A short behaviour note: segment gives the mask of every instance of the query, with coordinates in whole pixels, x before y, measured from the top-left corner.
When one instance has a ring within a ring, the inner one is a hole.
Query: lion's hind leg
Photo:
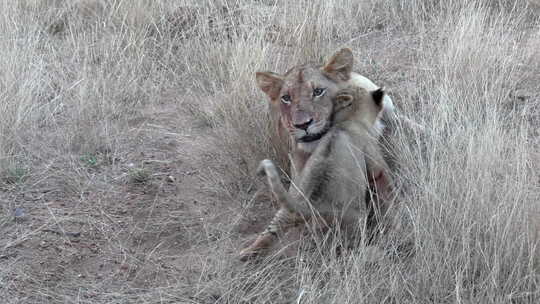
[[[280,208],[273,218],[271,222],[267,227],[264,232],[262,232],[252,244],[240,252],[240,260],[245,261],[251,258],[253,258],[265,252],[274,244],[277,239],[288,231],[292,227],[296,226],[300,220],[299,216],[297,216],[291,208],[292,202],[289,194],[283,185],[279,176],[277,169],[271,160],[265,159],[260,164],[257,170],[257,174],[262,175],[266,175],[269,186]]]
[[[265,254],[273,245],[277,241],[279,237],[283,236],[289,229],[298,225],[302,220],[295,214],[290,212],[284,208],[280,208],[277,212],[268,226],[257,238],[251,245],[241,251],[239,255],[240,260],[243,261]]]
[[[256,172],[260,175],[266,175],[268,184],[274,196],[277,201],[280,208],[285,208],[292,212],[297,211],[296,206],[288,191],[285,188],[282,183],[276,167],[271,160],[266,159],[262,160]]]

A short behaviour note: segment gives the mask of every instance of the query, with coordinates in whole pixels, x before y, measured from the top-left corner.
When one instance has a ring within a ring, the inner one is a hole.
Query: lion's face
[[[330,126],[332,109],[332,100],[336,95],[340,84],[349,79],[353,60],[351,50],[343,49],[331,58],[327,64],[322,67],[310,64],[297,66],[291,69],[284,75],[268,72],[257,72],[257,82],[260,88],[270,97],[273,107],[279,109],[282,126],[287,129],[297,142],[302,142],[306,143],[316,141],[324,135]]]
[[[338,88],[337,84],[326,77],[321,73],[320,68],[311,66],[302,66],[294,68],[287,72],[283,78],[283,83],[280,90],[278,103],[282,125],[287,128],[297,141],[302,142],[310,142],[320,139],[326,132],[330,124],[330,117],[332,110],[332,99],[336,94]]]

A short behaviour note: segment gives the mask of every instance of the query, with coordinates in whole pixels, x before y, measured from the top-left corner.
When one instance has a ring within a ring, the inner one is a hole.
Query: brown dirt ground
[[[217,261],[208,261],[209,256],[221,258],[226,267],[237,270],[240,265],[236,258],[237,251],[263,229],[273,210],[264,195],[251,191],[242,202],[235,202],[236,194],[221,193],[200,175],[203,170],[213,170],[215,150],[211,128],[176,106],[160,104],[159,108],[148,109],[129,122],[131,127],[125,143],[129,148],[122,153],[104,151],[96,157],[98,165],[81,169],[77,173],[85,185],[75,185],[87,188],[76,196],[67,185],[58,184],[69,177],[52,178],[46,186],[6,185],[0,192],[0,201],[3,205],[23,209],[23,216],[9,218],[8,222],[0,223],[6,237],[0,238],[0,266],[8,285],[4,286],[12,296],[22,302],[60,302],[81,296],[87,302],[110,302],[118,293],[125,301],[125,293],[141,294],[150,293],[151,289],[172,287],[183,289],[174,293],[184,299],[206,299],[200,295],[194,295],[195,285],[214,280],[211,276],[205,278],[208,265]],[[219,297],[219,293],[210,296],[209,300]],[[135,180],[142,174],[142,182]],[[221,255],[209,254],[218,251]]]
[[[127,148],[125,152],[103,151],[98,156],[98,166],[80,169],[77,174],[84,177],[85,184],[75,186],[87,188],[82,192],[68,190],[74,185],[64,185],[52,182],[45,187],[21,187],[9,185],[0,190],[0,202],[5,205],[24,209],[24,216],[1,224],[5,237],[0,238],[0,271],[9,274],[4,276],[12,295],[24,302],[54,301],[81,296],[84,302],[110,302],[118,294],[154,294],[149,290],[172,287],[185,290],[176,293],[177,298],[211,302],[225,292],[219,288],[221,278],[212,277],[207,267],[229,268],[232,273],[243,267],[236,260],[236,252],[262,229],[273,211],[264,193],[255,192],[256,187],[239,197],[236,193],[222,193],[202,177],[201,172],[214,170],[217,165],[212,157],[216,152],[213,143],[212,129],[175,105],[164,104],[143,111],[138,118],[131,120],[129,134],[125,134]],[[377,64],[385,66],[387,74],[379,76],[375,70],[362,72],[375,80],[384,79],[392,91],[399,91],[408,96],[414,96],[411,76],[418,67],[406,66],[397,62],[410,62],[414,52],[400,46],[395,53],[387,51]],[[376,52],[366,53],[389,41],[388,37],[381,35],[359,40],[355,55],[378,60]],[[146,177],[142,183],[134,181],[133,176],[138,168]],[[359,68],[377,66],[372,62],[365,62],[359,59]],[[539,100],[538,95],[533,91],[525,93],[530,100]],[[287,242],[295,239],[298,233],[293,234]],[[205,294],[192,294],[205,289]],[[209,260],[209,256],[223,260]]]

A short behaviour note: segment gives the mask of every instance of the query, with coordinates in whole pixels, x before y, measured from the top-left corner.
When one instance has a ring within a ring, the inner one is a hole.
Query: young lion
[[[331,97],[335,95],[338,89],[346,85],[363,88],[369,91],[373,91],[380,88],[365,77],[352,71],[354,62],[352,50],[344,48],[335,53],[324,65],[310,63],[295,66],[282,75],[272,72],[256,72],[256,79],[257,85],[270,99],[270,109],[271,121],[276,129],[278,137],[274,140],[280,143],[275,148],[282,154],[287,154],[289,149],[288,140],[291,144],[293,169],[300,171],[328,128],[331,112]],[[394,116],[394,107],[391,97],[384,95],[382,105],[382,109],[379,113],[373,128],[374,132],[380,134],[385,130],[384,118]]]
[[[284,234],[289,228],[297,223],[309,220],[321,220],[328,224],[340,222],[345,231],[350,235],[362,226],[362,222],[367,220],[369,212],[363,198],[369,186],[367,174],[373,174],[372,179],[387,175],[383,174],[388,169],[376,143],[378,138],[372,131],[382,107],[384,92],[380,89],[369,92],[357,86],[349,86],[337,91],[337,97],[332,99],[332,108],[327,129],[310,157],[297,176],[293,177],[293,183],[288,193],[282,184],[275,166],[270,160],[263,160],[258,171],[266,175],[270,187],[280,206],[270,225],[257,239],[252,245],[242,251],[240,255],[243,260],[261,253],[272,245],[280,234]]]

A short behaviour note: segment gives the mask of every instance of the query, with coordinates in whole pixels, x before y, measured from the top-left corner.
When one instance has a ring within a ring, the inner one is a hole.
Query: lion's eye
[[[281,101],[285,104],[289,104],[291,103],[291,99],[290,95],[284,95],[281,97]]]
[[[315,88],[313,91],[313,96],[316,97],[321,96],[325,93],[326,89],[322,88]]]

